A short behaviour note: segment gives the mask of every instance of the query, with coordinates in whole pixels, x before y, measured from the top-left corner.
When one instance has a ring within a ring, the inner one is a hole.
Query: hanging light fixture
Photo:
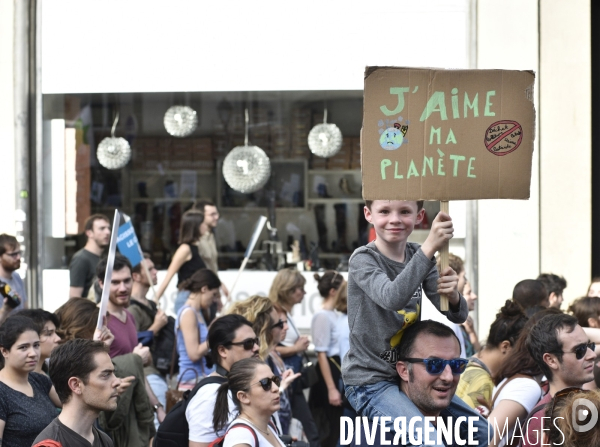
[[[271,170],[269,158],[261,148],[248,145],[248,128],[249,122],[248,111],[246,108],[245,113],[245,139],[244,146],[238,146],[231,150],[224,160],[223,165],[223,175],[228,185],[234,190],[243,193],[252,193],[258,191],[266,184],[270,177]]]
[[[339,128],[334,124],[327,124],[327,108],[324,109],[324,120],[322,124],[319,124],[313,127],[309,133],[308,138],[308,146],[312,153],[320,157],[328,158],[338,153],[342,146],[342,134]]]
[[[131,149],[127,140],[121,137],[115,137],[115,131],[119,118],[119,113],[117,113],[111,131],[111,137],[104,138],[97,147],[97,157],[100,164],[107,169],[114,170],[124,167],[129,161],[131,157]]]
[[[197,112],[189,106],[176,105],[169,108],[166,112],[164,118],[164,126],[168,133],[173,136],[182,138],[188,136],[194,132],[197,127],[198,121]]]

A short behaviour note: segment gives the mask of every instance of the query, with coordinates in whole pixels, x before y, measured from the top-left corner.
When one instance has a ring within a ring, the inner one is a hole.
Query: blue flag
[[[133,268],[142,261],[141,249],[133,227],[130,220],[124,224],[120,226],[118,232],[117,243],[119,250],[124,256],[128,258],[132,265]]]

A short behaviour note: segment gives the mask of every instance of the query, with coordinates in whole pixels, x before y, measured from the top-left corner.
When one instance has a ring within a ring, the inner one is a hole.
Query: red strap
[[[33,446],[31,447],[63,447],[61,443],[54,440],[47,439],[49,440],[45,440],[41,441]]]

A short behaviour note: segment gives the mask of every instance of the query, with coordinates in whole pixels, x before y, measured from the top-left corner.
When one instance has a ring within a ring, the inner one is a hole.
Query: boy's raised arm
[[[358,251],[351,257],[349,265],[350,278],[363,290],[366,295],[380,306],[388,310],[397,311],[406,307],[428,273],[435,264],[431,259],[427,258],[421,250],[417,250],[400,274],[391,281],[383,265],[381,265],[369,249],[365,248]]]

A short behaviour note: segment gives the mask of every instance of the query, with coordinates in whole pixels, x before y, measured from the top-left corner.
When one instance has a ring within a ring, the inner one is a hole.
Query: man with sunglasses
[[[233,364],[240,360],[252,357],[258,357],[259,349],[259,341],[249,321],[240,315],[231,314],[215,319],[208,330],[208,342],[213,362],[217,365],[215,371],[209,377],[221,378],[223,383]],[[185,411],[185,415],[189,426],[189,447],[206,447],[218,437],[224,435],[224,431],[216,433],[213,427],[213,414],[220,382],[216,381],[202,386],[190,400]],[[230,412],[229,417],[230,422],[235,419],[235,406],[230,395],[228,400]]]
[[[544,418],[546,406],[554,396],[569,388],[581,389],[583,385],[594,379],[593,370],[596,357],[595,350],[595,343],[591,343],[583,329],[577,322],[575,317],[564,314],[557,314],[544,317],[534,325],[527,339],[527,347],[530,353],[548,380],[549,390],[533,409],[523,427],[524,435],[522,442],[523,447],[542,446],[543,431],[548,431],[553,421]]]
[[[7,283],[10,287],[19,297],[21,302],[15,309],[20,309],[27,308],[27,299],[26,290],[23,281],[17,271],[21,265],[21,253],[19,244],[17,240],[14,236],[6,234],[0,234],[0,281]],[[0,301],[0,323],[12,310],[9,305],[4,306],[6,299]]]
[[[400,415],[406,417],[407,432],[413,426],[413,439],[418,439],[418,434],[414,432],[419,431],[424,444],[426,431],[429,430],[428,438],[436,442],[438,438],[435,426],[425,429],[424,425],[429,423],[423,417],[444,418],[448,427],[452,430],[452,441],[438,446],[460,445],[464,441],[467,445],[471,436],[481,446],[488,444],[487,438],[489,427],[485,419],[459,399],[454,399],[452,408],[450,407],[461,375],[469,361],[460,357],[460,345],[455,333],[444,324],[429,319],[415,323],[406,330],[401,343],[397,349],[398,357],[396,367],[400,380],[400,389],[398,405]],[[469,418],[457,430],[454,426],[459,417]],[[416,418],[417,422],[410,426],[411,418]],[[411,440],[407,433],[407,441]],[[459,433],[460,439],[456,438]]]

